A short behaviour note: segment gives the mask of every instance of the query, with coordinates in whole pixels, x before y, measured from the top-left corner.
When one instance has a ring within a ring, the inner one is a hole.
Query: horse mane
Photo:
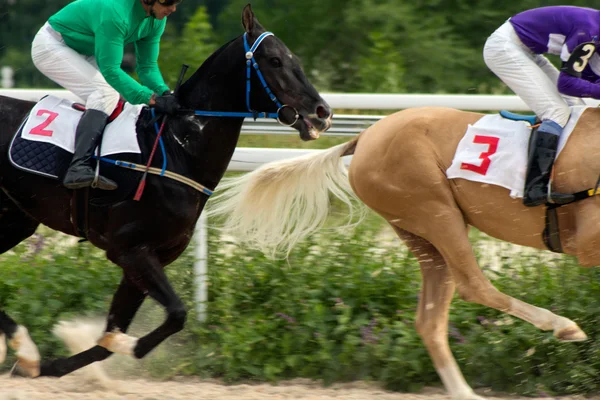
[[[209,56],[192,75],[190,78],[189,78],[181,85],[179,97],[182,101],[182,103],[188,106],[188,97],[190,96],[190,92],[193,88],[197,89],[197,85],[201,84],[201,80],[205,77],[207,71],[213,64],[214,60],[227,50],[229,46],[239,38],[239,36],[232,39],[228,42],[223,45]]]

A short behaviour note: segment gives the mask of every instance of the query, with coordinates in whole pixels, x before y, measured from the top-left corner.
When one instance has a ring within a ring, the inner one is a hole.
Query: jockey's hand
[[[177,114],[181,107],[175,95],[170,92],[166,92],[161,96],[152,97],[154,101],[150,102],[150,106],[154,108],[157,112],[166,114],[173,115]]]

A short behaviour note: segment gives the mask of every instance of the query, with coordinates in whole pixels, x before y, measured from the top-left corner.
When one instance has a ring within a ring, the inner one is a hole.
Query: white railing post
[[[196,226],[195,233],[195,254],[194,269],[196,285],[195,296],[195,303],[199,321],[204,322],[206,319],[206,314],[208,294],[207,268],[208,258],[207,229],[207,219],[204,213],[202,213]]]

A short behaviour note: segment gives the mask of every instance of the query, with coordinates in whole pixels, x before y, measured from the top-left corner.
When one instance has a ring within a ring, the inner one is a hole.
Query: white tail
[[[354,144],[350,142],[319,152],[266,164],[252,172],[235,178],[224,179],[219,185],[216,196],[208,209],[208,215],[225,217],[222,229],[242,242],[259,249],[272,256],[282,252],[288,254],[296,243],[323,226],[330,209],[329,192],[348,206],[348,220],[341,228],[352,225],[356,215],[356,197],[349,184],[347,170],[340,157]]]

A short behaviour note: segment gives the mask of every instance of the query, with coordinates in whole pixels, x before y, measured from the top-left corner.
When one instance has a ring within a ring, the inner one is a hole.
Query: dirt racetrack
[[[216,381],[187,378],[179,378],[165,382],[150,381],[142,379],[120,380],[111,380],[100,383],[88,380],[80,374],[74,374],[59,379],[41,378],[34,380],[22,378],[11,378],[7,375],[0,376],[0,400],[81,400],[85,399],[172,400],[285,400],[292,399],[319,400],[449,400],[442,389],[434,388],[425,389],[418,394],[395,393],[382,390],[375,385],[360,382],[347,384],[341,384],[326,388],[319,384],[305,380],[297,380],[286,382],[276,386],[265,384],[224,385]],[[535,400],[532,398],[522,398],[510,396],[501,396],[481,391],[477,393],[490,399],[510,399]],[[583,396],[561,397],[561,399],[584,400]],[[598,400],[600,396],[592,398]]]

